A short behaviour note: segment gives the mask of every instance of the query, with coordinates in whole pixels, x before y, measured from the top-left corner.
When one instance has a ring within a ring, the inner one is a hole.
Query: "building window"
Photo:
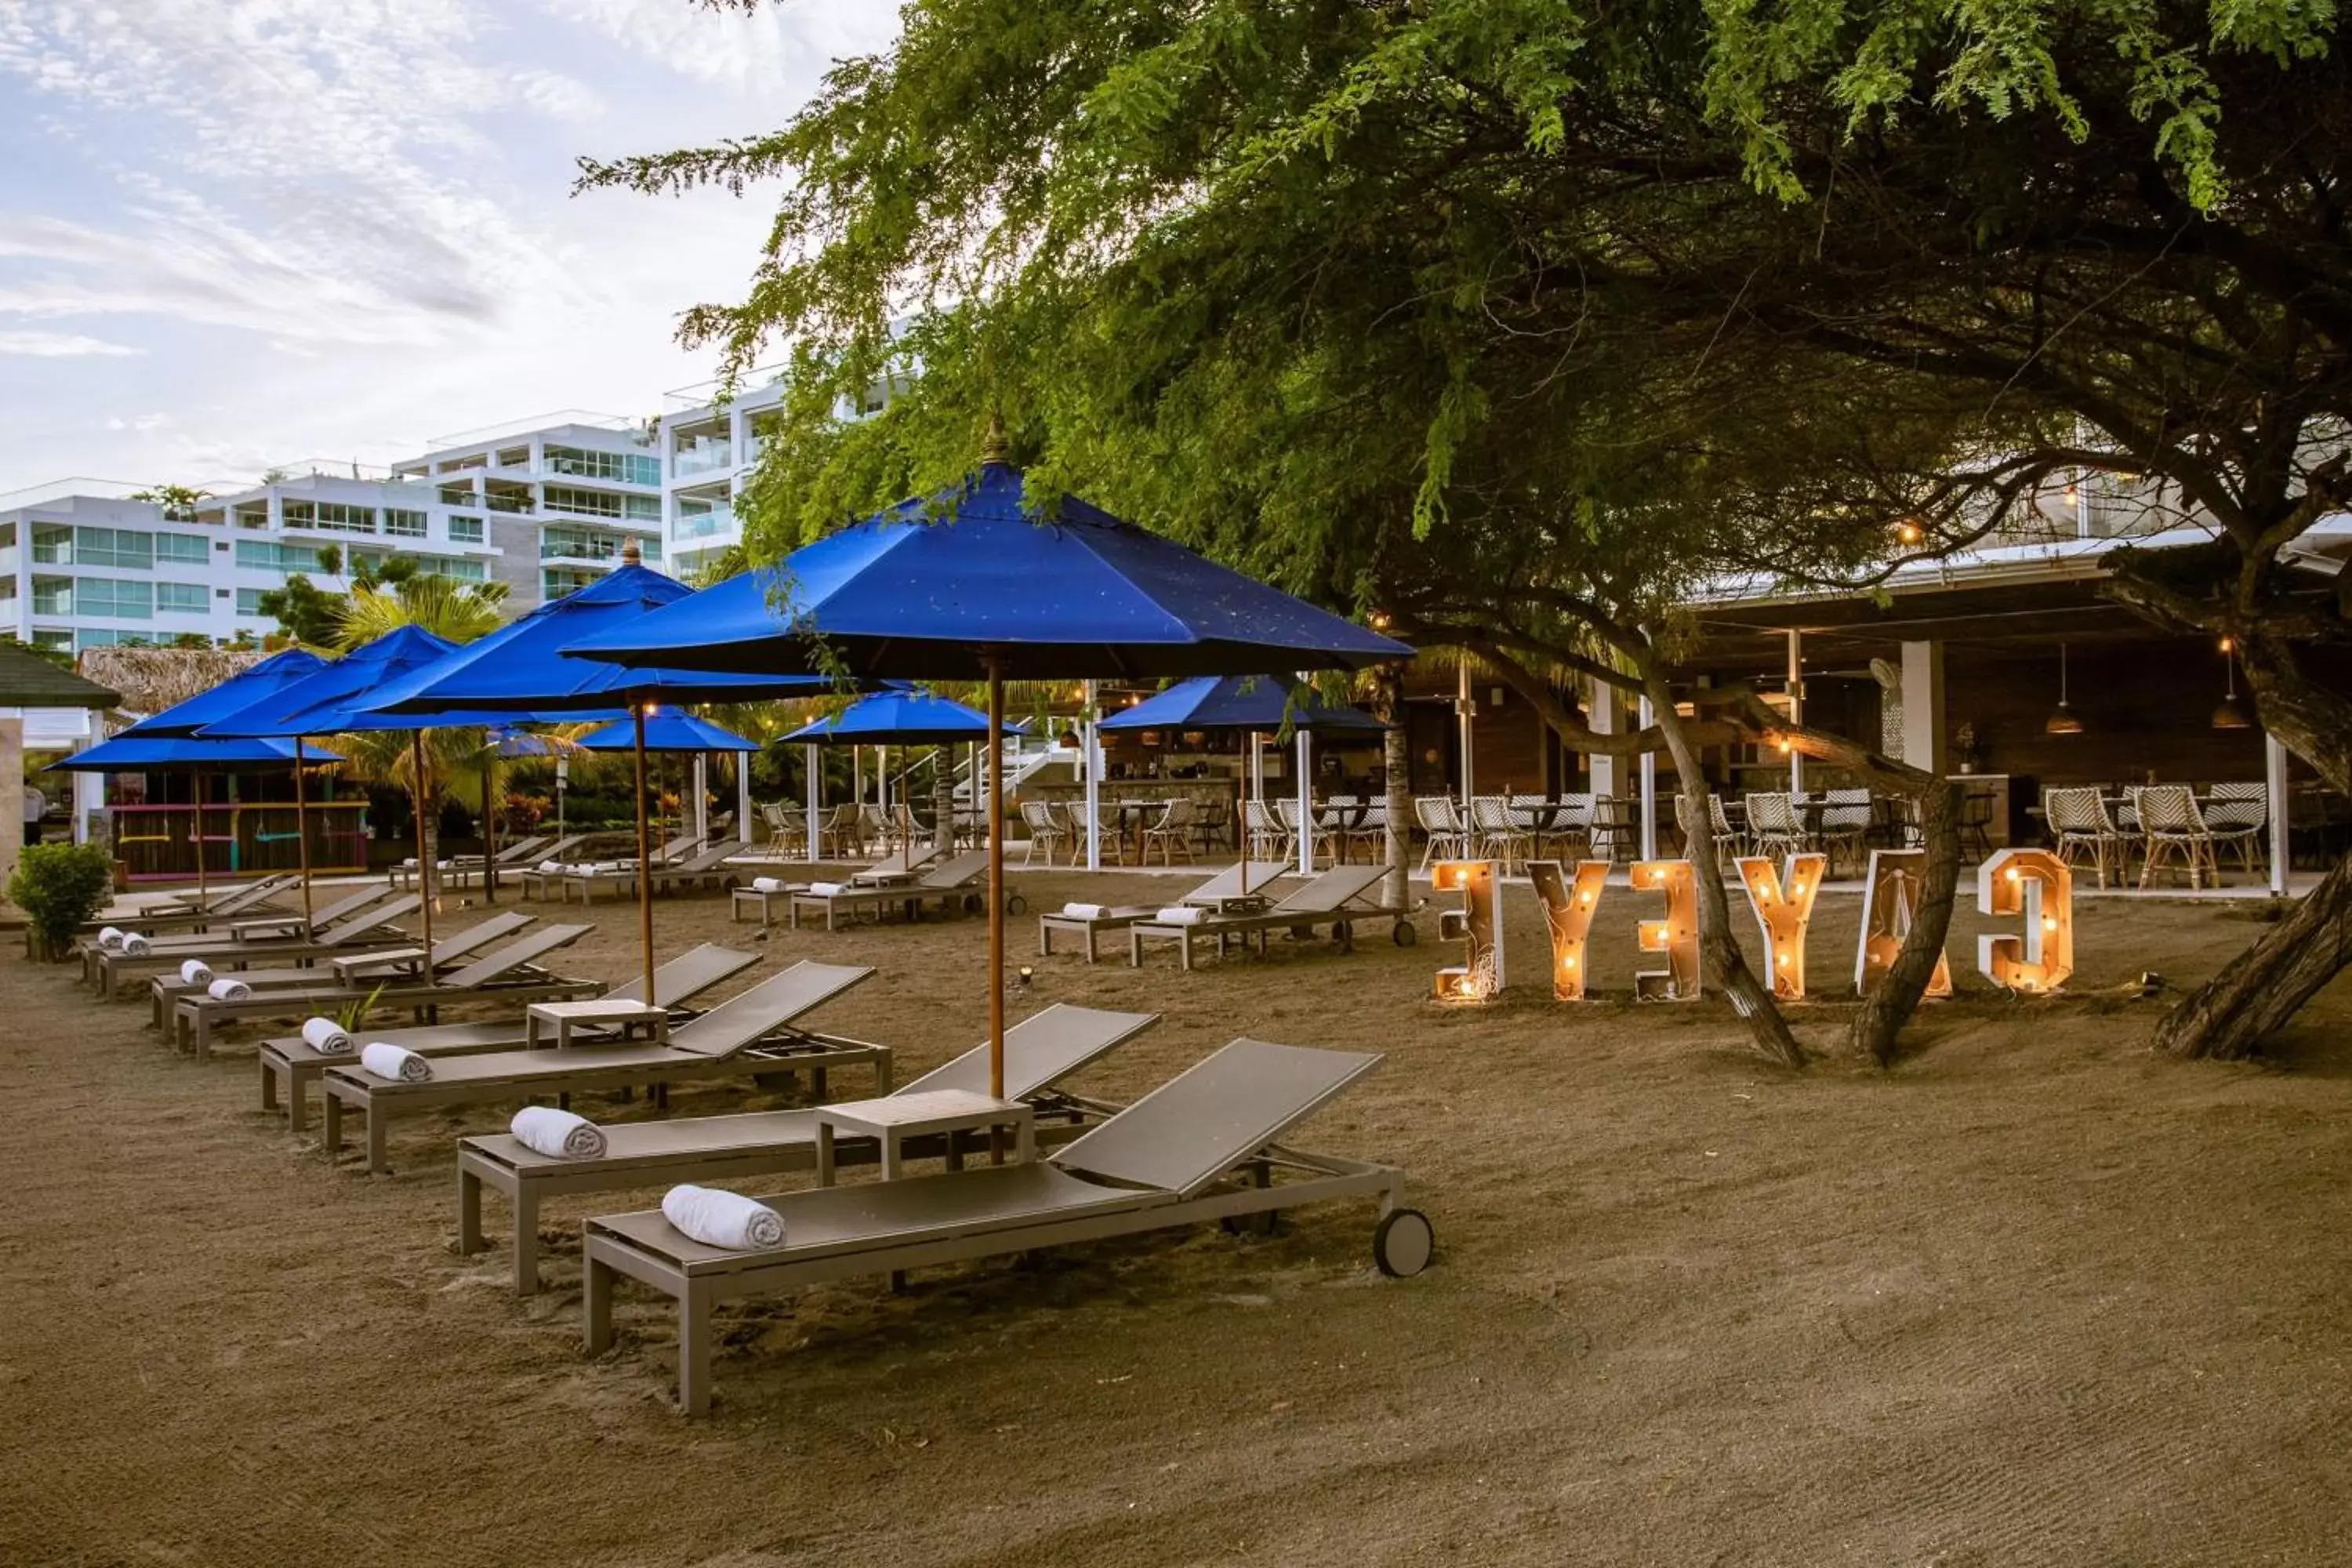
[[[33,607],[36,614],[70,616],[74,614],[74,580],[70,578],[35,576],[32,581]]]
[[[284,527],[371,534],[377,532],[377,516],[373,508],[339,503],[288,500],[282,506]]]
[[[478,583],[487,581],[487,564],[480,560],[408,552],[403,552],[404,557],[414,561],[420,574],[443,576],[458,582]],[[363,568],[373,570],[381,566],[386,557],[380,552],[353,552],[352,565],[354,571]]]
[[[0,601],[13,602],[18,595],[16,577],[14,573],[0,574]]]
[[[547,600],[558,599],[600,580],[604,574],[594,570],[572,567],[542,569],[542,599]]]
[[[266,541],[237,541],[236,550],[236,564],[241,568],[289,574],[297,573],[306,574],[321,570],[317,548],[311,546],[285,544]]]
[[[74,632],[68,628],[34,628],[32,635],[32,645],[37,647],[71,651],[74,646]]]
[[[209,557],[210,542],[205,537],[165,532],[153,536],[153,557],[158,563],[204,564]]]
[[[427,534],[427,514],[424,511],[387,508],[383,514],[383,531],[388,536],[423,538]]]
[[[156,609],[159,613],[205,615],[209,611],[210,596],[205,587],[201,584],[159,582],[154,586]]]
[[[573,487],[550,485],[543,489],[544,504],[549,508],[583,515],[617,518],[622,515],[622,497],[613,493],[583,489]]]
[[[439,499],[444,505],[471,506],[478,503],[474,486],[469,483],[457,484],[445,484],[440,487]]]
[[[153,584],[150,582],[98,577],[81,577],[76,583],[74,597],[80,616],[117,619],[151,619],[154,606]]]
[[[152,568],[153,559],[152,536],[147,532],[93,527],[81,527],[75,529],[75,564],[144,570]]]
[[[74,530],[68,526],[43,525],[35,524],[32,530],[32,559],[37,564],[69,565],[74,563]]]
[[[452,543],[480,544],[485,541],[485,521],[478,517],[451,515],[447,522],[447,536]]]
[[[239,588],[236,595],[236,612],[238,616],[257,616],[265,614],[260,602],[267,590],[249,588]]]
[[[94,628],[80,628],[74,633],[74,645],[78,650],[100,647],[126,646],[145,646],[150,640],[142,634]]]
[[[545,468],[548,472],[605,479],[650,487],[660,484],[659,460],[650,456],[598,451],[552,444],[544,448]]]

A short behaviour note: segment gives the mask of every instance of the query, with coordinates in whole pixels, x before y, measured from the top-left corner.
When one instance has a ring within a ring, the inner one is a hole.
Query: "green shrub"
[[[26,846],[6,889],[9,899],[26,913],[37,953],[52,960],[63,959],[79,928],[110,900],[112,892],[112,859],[107,849],[96,845],[52,844]]]

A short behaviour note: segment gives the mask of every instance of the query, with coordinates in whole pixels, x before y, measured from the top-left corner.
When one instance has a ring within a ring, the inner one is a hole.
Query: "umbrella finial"
[[[1003,422],[1000,412],[992,409],[982,437],[981,458],[982,466],[1006,466],[1008,462],[1008,446]]]
[[[635,535],[625,536],[620,554],[622,564],[628,566],[638,566],[642,564],[642,552],[640,543]]]

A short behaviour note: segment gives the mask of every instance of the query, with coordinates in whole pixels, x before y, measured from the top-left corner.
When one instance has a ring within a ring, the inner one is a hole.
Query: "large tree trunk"
[[[1412,816],[1410,741],[1405,729],[1402,675],[1391,667],[1379,671],[1374,712],[1391,726],[1383,738],[1388,874],[1383,886],[1383,904],[1395,909],[1409,908]]]
[[[1916,797],[1920,803],[1922,836],[1928,860],[1912,924],[1895,962],[1881,984],[1864,998],[1852,1025],[1850,1040],[1856,1053],[1883,1065],[1892,1058],[1898,1035],[1916,1010],[1942,958],[1958,891],[1960,855],[1958,828],[1961,790],[1950,781],[1936,780]]]
[[[1804,1056],[1770,992],[1749,969],[1732,933],[1730,910],[1710,823],[1707,785],[1696,752],[1675,708],[1675,698],[1654,661],[1645,658],[1642,673],[1656,723],[1675,761],[1679,784],[1678,810],[1696,887],[1702,953],[1705,963],[1748,1026],[1759,1052],[1776,1065],[1801,1069]]]
[[[2242,1059],[2352,962],[2352,860],[2339,861],[2317,888],[2294,906],[2288,915],[2160,1020],[2153,1042],[2158,1051],[2186,1058]],[[2304,677],[2288,643],[2259,632],[2240,637],[2239,645],[2259,719],[2268,731],[2312,765],[2330,786],[2341,792],[2352,784],[2352,702]]]

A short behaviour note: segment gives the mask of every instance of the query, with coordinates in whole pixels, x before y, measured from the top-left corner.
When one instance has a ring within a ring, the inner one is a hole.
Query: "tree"
[[[212,492],[193,487],[173,484],[161,484],[131,492],[129,500],[159,505],[165,521],[195,521],[197,507],[204,500],[211,498]]]
[[[755,548],[772,554],[868,506],[961,473],[982,420],[1002,416],[1034,471],[1296,589],[1391,614],[1400,632],[1475,650],[1584,751],[1671,750],[1697,811],[1696,745],[1763,740],[1832,757],[1921,798],[1937,858],[1896,976],[1857,1020],[1856,1045],[1883,1057],[1940,947],[1957,865],[1947,788],[1831,736],[1794,730],[1737,688],[1686,721],[1675,711],[1691,592],[1725,571],[1865,591],[1902,559],[1969,543],[2085,468],[2152,476],[2224,537],[2218,562],[2182,583],[2150,566],[2125,587],[2149,613],[2239,636],[2263,717],[2334,781],[2352,760],[2352,715],[2298,674],[2294,645],[2336,629],[2293,602],[2281,552],[2342,495],[2347,278],[2340,198],[2352,106],[2328,12],[2263,0],[2213,12],[2171,1],[1925,14],[1907,5],[1596,9],[1559,0],[1430,0],[1414,6],[1094,6],[1080,0],[927,0],[889,55],[848,63],[784,130],[722,146],[585,166],[583,183],[657,190],[782,177],[789,188],[746,301],[689,312],[684,333],[744,371],[777,335],[793,342],[786,403],[747,505]],[[1694,832],[1712,961],[1771,1056],[1795,1046],[1732,947],[1707,834]],[[1558,670],[1654,699],[1654,732],[1594,738],[1546,678]],[[832,411],[867,385],[921,373],[876,417],[844,426]],[[2297,931],[2337,936],[2352,895],[2345,877]]]

